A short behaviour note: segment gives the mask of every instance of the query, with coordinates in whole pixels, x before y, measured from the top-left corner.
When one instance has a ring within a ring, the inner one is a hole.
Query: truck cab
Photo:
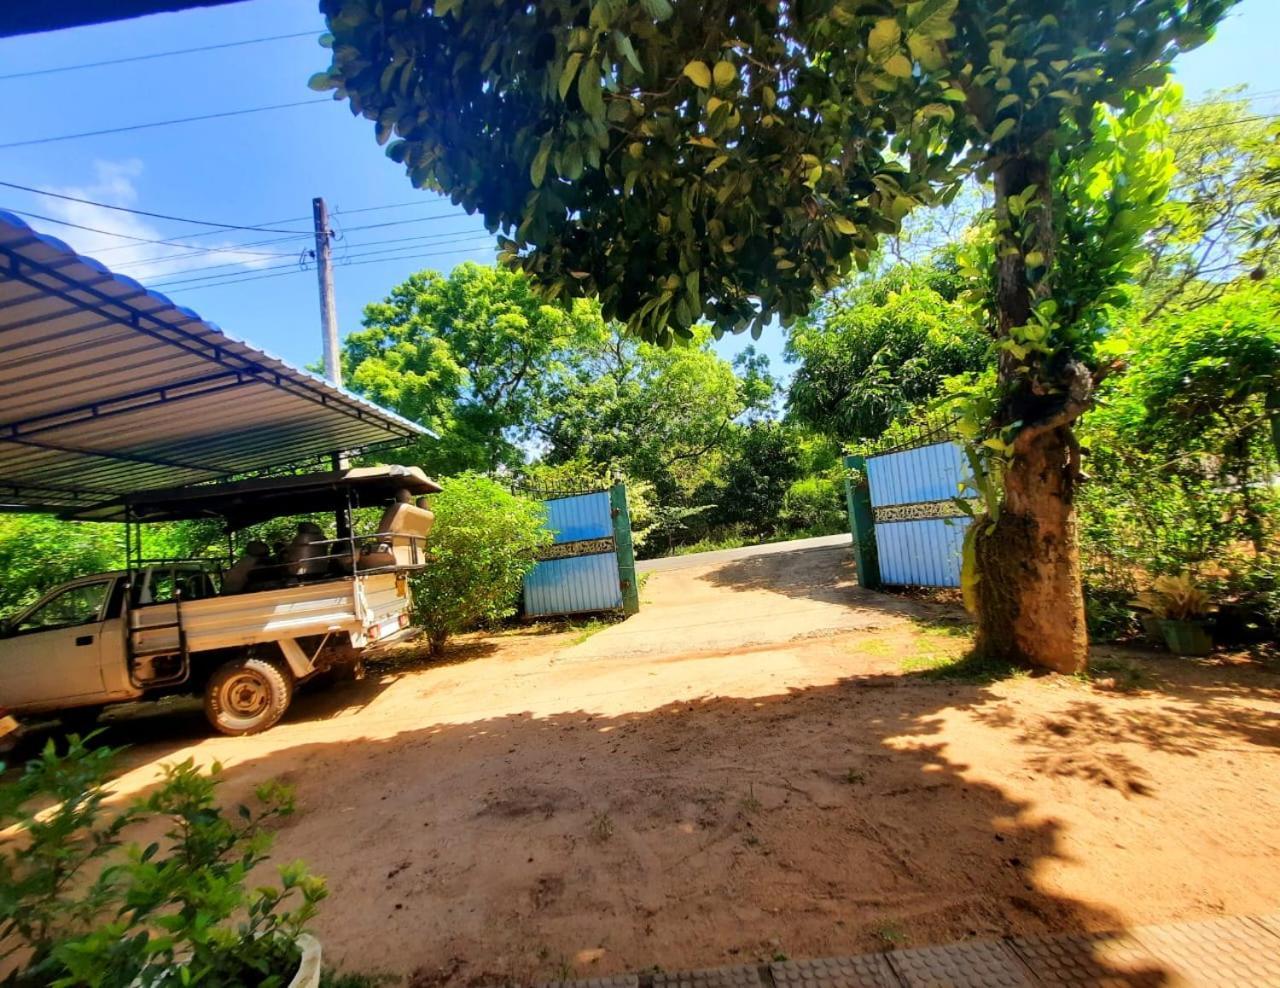
[[[159,492],[95,510],[93,520],[125,519],[131,558],[126,569],[80,577],[54,588],[0,626],[0,709],[18,716],[53,712],[82,724],[107,705],[180,693],[203,693],[209,723],[223,734],[252,734],[274,725],[289,706],[295,685],[337,666],[357,666],[368,651],[413,633],[408,576],[425,565],[425,542],[433,520],[424,495],[441,488],[414,467],[376,467]],[[225,560],[143,560],[135,527],[146,522],[221,517],[230,536],[264,520],[334,510],[338,537],[329,540],[313,520],[299,522],[293,540],[274,549],[250,537]],[[383,507],[375,532],[356,534],[351,521],[357,508]]]

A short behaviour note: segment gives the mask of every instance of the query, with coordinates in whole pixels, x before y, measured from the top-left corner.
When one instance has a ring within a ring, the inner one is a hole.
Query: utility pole
[[[313,201],[313,214],[315,233],[315,253],[319,285],[325,376],[333,384],[340,387],[342,383],[335,297],[331,262],[330,241],[331,236],[325,200],[317,196]]]
[[[342,384],[335,296],[331,260],[330,244],[331,236],[326,205],[323,197],[315,197],[313,201],[313,215],[315,235],[315,255],[319,286],[325,377],[336,386],[340,388]],[[335,470],[345,470],[350,466],[349,458],[336,452],[333,456],[333,466]],[[345,512],[338,512],[338,530],[340,538],[348,535]]]

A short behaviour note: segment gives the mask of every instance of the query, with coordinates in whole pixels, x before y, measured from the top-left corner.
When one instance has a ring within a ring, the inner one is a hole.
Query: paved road
[[[739,548],[637,561],[637,571],[642,572],[659,572],[693,567],[809,548],[820,548],[851,544],[852,538],[847,532],[835,535],[749,546]]]
[[[592,636],[561,653],[563,661],[646,656],[657,659],[688,655],[697,652],[720,653],[791,642],[805,637],[851,631],[879,631],[907,625],[912,606],[904,600],[863,590],[857,584],[850,537],[844,535],[733,549],[658,560],[641,594],[641,612]]]

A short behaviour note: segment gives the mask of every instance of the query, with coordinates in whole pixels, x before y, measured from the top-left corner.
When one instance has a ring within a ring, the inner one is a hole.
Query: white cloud
[[[52,198],[42,200],[39,211],[80,226],[146,240],[166,240],[182,244],[191,243],[191,247],[143,243],[104,233],[62,226],[52,231],[78,252],[98,260],[111,269],[148,284],[201,276],[206,267],[209,275],[234,273],[282,261],[275,254],[293,255],[291,243],[266,245],[244,250],[226,234],[212,232],[212,228],[201,228],[166,222],[163,228],[150,219],[92,204]],[[144,165],[139,159],[94,162],[95,178],[91,184],[66,186],[44,185],[43,190],[115,206],[140,208],[136,181],[142,174]],[[246,233],[245,240],[272,239],[271,235]]]

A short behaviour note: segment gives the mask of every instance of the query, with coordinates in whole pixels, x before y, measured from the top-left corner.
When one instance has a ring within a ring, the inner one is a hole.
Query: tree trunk
[[[1058,358],[1051,369],[1042,360],[1025,370],[1026,361],[1003,351],[998,362],[1002,401],[994,424],[1001,428],[1020,422],[1004,477],[1003,501],[993,523],[979,519],[973,549],[977,578],[977,649],[981,654],[1069,673],[1083,670],[1087,663],[1087,646],[1074,493],[1079,474],[1079,451],[1071,425],[1088,404],[1093,380],[1078,362]],[[1023,257],[1032,250],[1040,252],[1051,271],[1054,243],[1050,168],[1046,160],[1013,157],[995,175],[997,221],[999,229],[996,291],[998,336],[1003,339],[1031,320],[1034,303],[1051,293],[1047,277],[1032,283]],[[1008,200],[1034,186],[1036,190],[1029,212],[1020,218],[1011,214]]]
[[[1087,664],[1087,634],[1084,611],[1074,497],[1074,441],[1069,424],[1038,434],[1012,461],[1006,473],[1004,501],[998,519],[989,532],[982,527],[975,536],[974,559],[977,571],[978,624],[976,646],[980,654],[1034,665],[1065,673],[1081,672]]]

